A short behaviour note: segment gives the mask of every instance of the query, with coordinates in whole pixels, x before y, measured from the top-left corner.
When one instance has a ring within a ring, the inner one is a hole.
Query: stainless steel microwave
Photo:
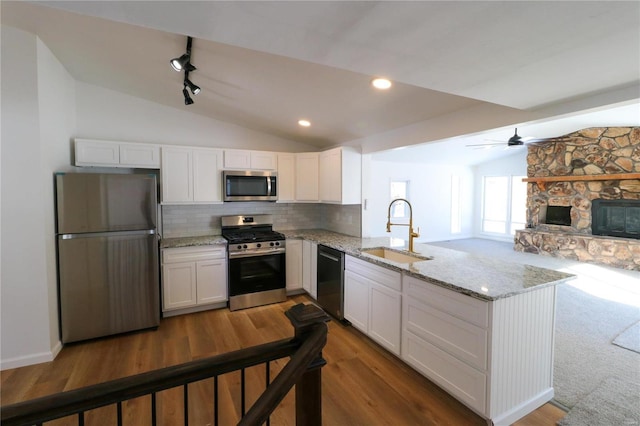
[[[272,171],[257,171],[252,170],[248,171],[223,171],[223,201],[277,201],[277,173]]]

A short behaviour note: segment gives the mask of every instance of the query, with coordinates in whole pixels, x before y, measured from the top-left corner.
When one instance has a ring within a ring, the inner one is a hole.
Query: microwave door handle
[[[267,182],[267,195],[269,195],[270,196],[272,192],[271,189],[272,189],[271,184],[271,179],[268,175],[266,178]]]

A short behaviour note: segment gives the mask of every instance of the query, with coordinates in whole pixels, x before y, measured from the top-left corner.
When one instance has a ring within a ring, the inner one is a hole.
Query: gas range
[[[280,252],[284,252],[286,246],[285,237],[283,234],[272,230],[272,215],[256,215],[254,216],[232,216],[222,217],[222,235],[228,242],[228,251],[230,258],[239,254],[250,255],[259,255],[265,253]]]
[[[227,240],[229,309],[234,310],[280,302],[286,300],[286,243],[284,235],[272,230],[273,219],[271,215],[255,215],[253,216],[226,216],[221,219],[222,236]]]

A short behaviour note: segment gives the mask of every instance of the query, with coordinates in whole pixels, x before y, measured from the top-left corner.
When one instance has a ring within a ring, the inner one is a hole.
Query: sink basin
[[[410,254],[407,252],[402,252],[386,248],[372,248],[370,249],[365,249],[361,250],[361,252],[377,257],[399,263],[410,263],[428,260],[431,260],[432,258],[414,254]]]

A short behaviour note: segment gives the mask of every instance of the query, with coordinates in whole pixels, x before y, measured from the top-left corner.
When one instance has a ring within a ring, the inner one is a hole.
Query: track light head
[[[184,86],[183,91],[183,93],[185,101],[185,105],[190,105],[194,103],[193,99],[190,97],[186,86]]]
[[[170,62],[170,63],[174,70],[178,72],[182,71],[190,66],[194,69],[196,69],[190,63],[190,54],[185,53],[178,58],[173,58]]]
[[[193,95],[197,95],[201,92],[201,88],[200,87],[196,85],[187,78],[186,77],[184,82],[186,86],[190,89]]]

